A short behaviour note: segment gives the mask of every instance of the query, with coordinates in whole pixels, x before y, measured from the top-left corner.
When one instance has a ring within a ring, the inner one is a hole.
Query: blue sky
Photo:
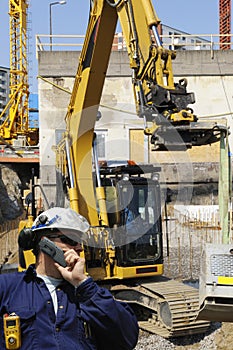
[[[196,34],[218,34],[218,0],[197,0],[193,1],[187,0],[152,0],[156,11],[162,23],[189,33]],[[56,5],[52,6],[53,34],[85,34],[89,9],[89,0],[67,0],[66,5]],[[37,64],[35,50],[35,34],[49,34],[49,4],[54,0],[30,0],[29,20],[31,29],[29,33],[30,35],[30,54],[29,58],[31,75],[37,75]],[[8,4],[8,0],[0,0],[0,66],[9,66],[9,27]],[[36,88],[35,82],[31,88],[31,92],[35,92]]]

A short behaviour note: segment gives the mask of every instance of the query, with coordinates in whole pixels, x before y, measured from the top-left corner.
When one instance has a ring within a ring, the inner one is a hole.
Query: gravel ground
[[[159,350],[182,349],[186,349],[213,350],[217,349],[215,342],[215,336],[219,331],[221,324],[213,324],[210,330],[207,334],[203,335],[199,335],[175,338],[165,339],[159,336],[142,332],[140,334],[139,340],[135,350]]]
[[[184,337],[177,338],[165,339],[159,336],[153,334],[149,334],[144,332],[140,332],[139,340],[135,350],[168,350],[172,349],[179,350],[218,350],[233,350],[233,325],[225,323],[213,323],[207,333],[203,335],[196,335]]]

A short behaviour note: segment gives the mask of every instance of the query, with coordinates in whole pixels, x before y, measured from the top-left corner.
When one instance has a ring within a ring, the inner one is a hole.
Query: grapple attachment
[[[203,251],[201,262],[202,261],[200,276],[199,296],[200,310],[197,319],[226,322],[233,322],[233,244],[206,244],[205,248]]]
[[[154,132],[151,137],[151,142],[154,146],[153,150],[158,151],[184,151],[193,147],[196,146],[208,145],[219,141],[222,133],[227,133],[228,129],[225,121],[204,121],[198,120],[197,122],[185,123],[179,123],[173,124],[169,123],[165,123],[157,128]]]

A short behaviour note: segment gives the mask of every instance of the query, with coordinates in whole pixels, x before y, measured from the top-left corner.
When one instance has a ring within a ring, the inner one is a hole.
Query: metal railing
[[[214,34],[168,34],[166,35],[161,35],[162,42],[164,47],[175,50],[208,50],[212,51],[215,50],[224,49],[224,45],[228,48],[233,46],[233,34],[226,35]],[[36,34],[36,49],[37,53],[41,51],[64,50],[76,50],[81,51],[84,41],[85,35],[56,35]],[[113,43],[113,50],[126,51],[126,45],[124,41]],[[221,42],[225,40],[225,43]]]
[[[200,272],[200,265],[203,261],[202,256],[203,248],[206,243],[221,244],[222,242],[222,230],[220,224],[220,219],[219,212],[212,209],[216,209],[211,205],[204,206],[198,205],[192,207],[196,211],[195,215],[186,212],[185,214],[177,209],[172,205],[168,205],[168,219],[163,221],[163,233],[167,230],[169,245],[169,254],[167,257],[167,249],[164,249],[164,275],[170,278],[182,280],[198,280]],[[165,243],[167,238],[164,233],[164,241]]]
[[[36,37],[36,50],[37,54],[41,51],[51,51],[55,49],[60,51],[65,50],[69,51],[70,50],[77,50],[81,51],[83,44],[85,36],[86,35],[55,35],[37,34]]]
[[[224,50],[232,48],[233,42],[233,34],[222,35],[220,34],[171,34],[167,35],[162,35],[163,46],[166,48],[179,51],[180,50],[207,50],[211,51],[211,53],[215,50]]]

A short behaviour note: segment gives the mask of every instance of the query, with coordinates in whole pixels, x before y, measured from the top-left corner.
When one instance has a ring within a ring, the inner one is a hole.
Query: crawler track
[[[124,300],[133,305],[132,306],[138,316],[140,328],[149,332],[157,334],[165,338],[175,337],[193,334],[205,333],[208,329],[210,324],[209,322],[200,320],[196,321],[199,310],[199,301],[198,290],[182,283],[172,280],[168,280],[161,282],[154,282],[146,283],[133,287],[123,285],[113,287],[112,289],[113,293],[117,299]]]

